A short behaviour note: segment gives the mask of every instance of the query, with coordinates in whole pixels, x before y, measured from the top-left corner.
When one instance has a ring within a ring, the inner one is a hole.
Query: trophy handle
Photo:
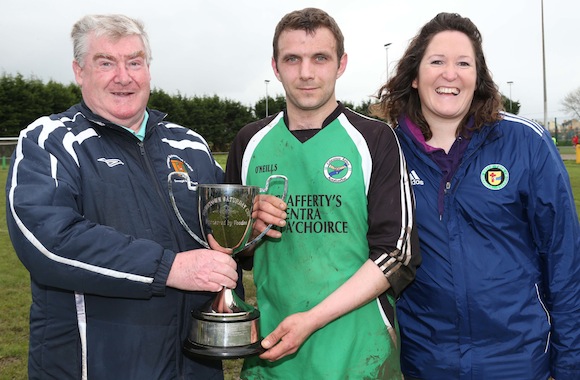
[[[271,179],[284,179],[284,190],[282,196],[279,198],[286,202],[288,191],[288,180],[286,176],[282,175],[271,175],[267,180],[264,188],[260,188],[260,193],[264,193],[268,191],[270,184]],[[273,224],[269,224],[258,236],[249,242],[247,242],[243,249],[245,249],[253,245],[262,239],[271,228],[272,228]]]
[[[209,244],[199,237],[192,231],[183,218],[180,212],[176,203],[172,188],[173,182],[173,177],[178,176],[182,178],[186,181],[188,189],[192,191],[197,191],[197,183],[192,183],[189,176],[187,172],[171,172],[168,176],[168,185],[170,200],[171,204],[178,219],[181,224],[192,237],[205,248],[210,249]]]

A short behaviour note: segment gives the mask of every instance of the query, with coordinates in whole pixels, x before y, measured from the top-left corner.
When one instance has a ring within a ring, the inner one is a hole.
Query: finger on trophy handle
[[[282,175],[272,175],[266,180],[266,184],[264,188],[260,188],[259,191],[261,193],[266,193],[268,190],[270,185],[270,181],[274,179],[282,179],[284,182],[284,187],[283,194],[279,198],[286,202],[287,197],[288,193],[288,180],[286,176]],[[245,245],[244,249],[252,246],[263,238],[274,225],[269,223],[264,230],[256,237]]]

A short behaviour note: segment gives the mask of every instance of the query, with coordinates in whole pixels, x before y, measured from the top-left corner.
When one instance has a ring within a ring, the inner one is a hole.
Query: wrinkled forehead
[[[112,36],[104,35],[100,36],[94,35],[89,37],[87,55],[92,58],[97,57],[106,57],[119,59],[121,57],[130,59],[140,57],[147,58],[145,47],[141,38],[139,35],[121,36]]]

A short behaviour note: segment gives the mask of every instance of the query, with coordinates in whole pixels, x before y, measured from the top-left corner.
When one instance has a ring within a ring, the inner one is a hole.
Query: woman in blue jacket
[[[402,368],[406,379],[546,379],[551,376],[558,380],[580,378],[580,227],[566,169],[547,131],[535,122],[501,111],[500,95],[485,62],[480,32],[470,20],[455,14],[441,13],[426,24],[412,41],[398,65],[396,74],[379,90],[380,102],[374,108],[375,113],[395,124],[407,161],[416,198],[417,218],[423,261],[414,281],[403,293],[397,304],[402,337]]]

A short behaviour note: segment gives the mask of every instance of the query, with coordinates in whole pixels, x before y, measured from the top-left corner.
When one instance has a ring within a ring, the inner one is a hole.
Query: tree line
[[[269,97],[262,97],[253,105],[248,106],[236,101],[215,96],[190,97],[179,94],[175,95],[168,94],[161,89],[153,88],[148,105],[151,109],[157,109],[168,114],[168,120],[189,128],[201,134],[208,142],[214,152],[228,152],[230,144],[241,127],[266,116],[266,107],[269,115],[277,113],[285,108],[285,96]],[[20,131],[39,117],[64,111],[81,100],[81,92],[79,87],[72,83],[66,85],[53,81],[44,82],[36,78],[24,78],[21,74],[13,75],[4,74],[0,79],[0,137],[17,137]],[[370,98],[357,105],[347,101],[342,101],[346,106],[359,113],[370,116],[368,108],[371,103]],[[504,109],[517,115],[521,104],[502,95]]]
[[[230,144],[241,127],[266,116],[266,106],[270,115],[277,113],[285,108],[285,96],[268,97],[267,106],[265,97],[261,98],[252,106],[247,106],[237,101],[221,98],[217,96],[189,97],[180,94],[171,95],[156,87],[152,92],[147,107],[167,113],[169,121],[182,125],[199,133],[208,141],[212,150],[216,152],[228,152]],[[44,82],[36,78],[24,78],[21,74],[13,75],[4,74],[0,79],[0,137],[18,137],[19,132],[39,117],[64,111],[81,100],[81,92],[79,87],[73,83],[66,85],[53,81]],[[367,116],[370,100],[357,107],[348,102],[342,102],[348,107]]]

